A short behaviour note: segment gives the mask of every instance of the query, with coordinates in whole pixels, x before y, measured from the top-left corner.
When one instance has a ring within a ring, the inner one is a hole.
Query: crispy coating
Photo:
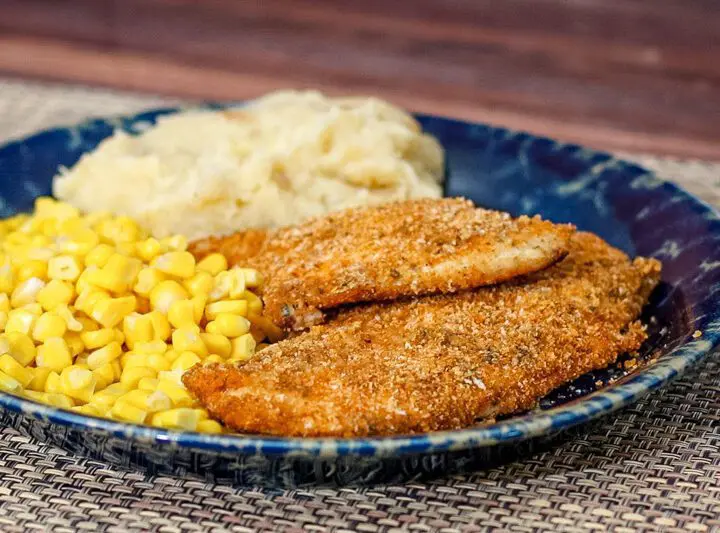
[[[459,199],[424,199],[383,205],[378,207],[351,209],[314,219],[299,225],[263,233],[259,229],[239,233],[229,237],[196,242],[190,250],[200,257],[214,250],[224,253],[232,264],[243,264],[260,270],[266,278],[263,295],[267,316],[282,328],[299,330],[324,321],[323,310],[351,303],[386,300],[433,293],[448,293],[500,282],[545,268],[564,257],[573,228],[523,216],[513,220],[507,213],[475,208],[470,201]]]
[[[580,232],[573,237],[569,256],[553,267],[520,280],[451,295],[431,296],[384,304],[368,304],[341,311],[334,321],[264,349],[242,367],[228,364],[193,367],[182,380],[214,416],[240,432],[300,436],[356,436],[402,434],[467,427],[478,419],[527,410],[554,388],[593,369],[605,367],[622,353],[637,350],[647,335],[637,318],[659,277],[661,264],[653,259],[639,258],[632,260],[594,235]]]

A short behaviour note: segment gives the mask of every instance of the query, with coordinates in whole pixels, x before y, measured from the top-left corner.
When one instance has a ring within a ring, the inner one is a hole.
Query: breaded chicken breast
[[[475,208],[470,201],[459,199],[421,199],[368,208],[349,209],[311,220],[299,225],[270,231],[252,230],[223,238],[214,238],[194,243],[190,249],[198,258],[216,250],[226,255],[231,263],[257,268],[265,277],[263,296],[267,316],[282,328],[299,330],[324,321],[323,310],[351,303],[390,300],[401,297],[452,292],[500,282],[548,267],[566,255],[573,227],[522,216],[513,220],[507,213]]]
[[[450,295],[430,296],[389,303],[363,305],[341,311],[331,322],[266,348],[244,365],[219,364],[194,367],[183,376],[184,384],[216,418],[240,432],[292,436],[357,436],[401,434],[463,428],[479,419],[531,409],[549,391],[589,371],[607,366],[623,353],[637,350],[647,335],[637,317],[660,276],[660,263],[653,259],[631,259],[592,234],[579,233],[572,238],[568,257],[553,267],[520,280]]]

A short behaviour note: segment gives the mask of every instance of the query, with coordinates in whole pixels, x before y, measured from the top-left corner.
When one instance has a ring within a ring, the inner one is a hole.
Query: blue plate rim
[[[666,384],[718,349],[720,342],[720,309],[711,313],[702,337],[686,342],[663,355],[663,360],[648,363],[636,372],[595,392],[546,411],[533,411],[501,421],[470,428],[414,435],[358,438],[292,438],[239,435],[212,435],[168,430],[119,422],[78,414],[5,393],[0,391],[0,408],[76,429],[107,433],[117,437],[176,447],[233,454],[290,455],[306,455],[318,457],[333,457],[349,455],[385,457],[432,452],[456,451],[502,444],[558,433],[631,404],[646,394]],[[416,114],[418,118],[439,119],[460,124],[487,127],[508,137],[521,135],[531,138],[533,142],[544,142],[601,156],[610,163],[619,167],[642,169],[647,180],[655,187],[659,186],[693,205],[694,212],[708,221],[720,222],[720,215],[713,207],[675,184],[661,180],[652,172],[636,164],[624,161],[607,152],[591,149],[572,143],[559,142],[549,138],[489,124],[480,124],[436,115]],[[11,140],[0,146],[0,152],[18,144],[30,142],[44,136],[85,128],[102,123],[125,128],[151,117],[195,109],[217,108],[245,104],[241,102],[208,103],[189,106],[157,108],[130,115],[88,119],[73,126],[49,128],[28,136]]]

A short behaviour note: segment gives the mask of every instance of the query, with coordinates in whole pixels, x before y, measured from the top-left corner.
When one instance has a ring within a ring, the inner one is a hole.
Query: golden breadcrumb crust
[[[187,387],[215,417],[240,432],[300,436],[356,436],[401,434],[460,428],[473,424],[478,419],[527,410],[554,388],[593,369],[605,367],[622,353],[637,350],[646,337],[643,326],[636,319],[660,276],[660,263],[653,259],[631,259],[592,234],[578,233],[572,239],[568,257],[549,269],[505,284],[453,294],[416,298],[384,304],[363,305],[341,311],[332,321],[262,350],[244,366],[225,364],[193,367],[183,378]]]
[[[266,280],[263,293],[267,316],[282,328],[300,330],[324,321],[323,310],[351,303],[390,300],[401,297],[437,293],[448,293],[500,282],[545,268],[563,258],[567,254],[568,240],[574,230],[571,225],[562,225],[524,216],[514,219],[506,213],[477,208],[469,201],[461,199],[424,199],[388,204],[377,207],[344,210],[294,226],[271,231],[251,230],[223,238],[213,238],[193,243],[190,249],[198,258],[216,251],[227,256],[230,263],[253,267],[261,271]]]

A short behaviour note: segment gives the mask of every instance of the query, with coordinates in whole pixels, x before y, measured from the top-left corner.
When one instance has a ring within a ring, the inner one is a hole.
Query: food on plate
[[[242,366],[230,364],[195,366],[182,379],[210,413],[230,427],[243,432],[300,436],[354,436],[399,434],[461,428],[472,424],[475,420],[527,410],[552,389],[593,369],[602,368],[616,360],[619,354],[637,350],[647,335],[637,316],[659,279],[660,265],[655,259],[631,259],[592,234],[578,233],[572,237],[568,257],[548,269],[503,284],[457,293],[363,305],[343,310],[330,322],[266,348]]]
[[[444,198],[407,201],[369,208],[355,208],[313,219],[304,223],[263,233],[255,230],[193,243],[190,250],[199,257],[211,252],[223,253],[232,264],[247,264],[261,272],[266,278],[263,294],[267,316],[281,327],[296,331],[324,321],[323,310],[351,303],[394,299],[400,297],[442,292],[452,292],[496,283],[545,268],[564,257],[574,228],[524,216],[514,219],[507,213],[475,208],[469,200]]]
[[[254,269],[229,268],[224,257],[212,254],[199,262],[186,250],[188,240],[178,235],[158,240],[148,236],[132,219],[97,213],[83,216],[77,208],[46,198],[39,198],[32,215],[20,215],[0,221],[0,390],[85,414],[174,429],[220,432],[223,426],[213,420],[181,384],[182,373],[198,363],[247,360],[267,334],[275,335],[273,326],[261,316],[262,302],[255,292],[261,290],[262,278]]]
[[[159,118],[158,124],[135,136],[118,130],[75,165],[57,176],[53,185],[54,195],[87,212],[100,210],[131,217],[158,238],[180,233],[190,238],[225,234],[245,228],[289,225],[337,209],[422,197],[441,197],[444,157],[442,146],[432,137],[423,133],[417,121],[404,111],[376,98],[331,98],[316,92],[273,92],[245,107],[225,110],[189,111]]]

